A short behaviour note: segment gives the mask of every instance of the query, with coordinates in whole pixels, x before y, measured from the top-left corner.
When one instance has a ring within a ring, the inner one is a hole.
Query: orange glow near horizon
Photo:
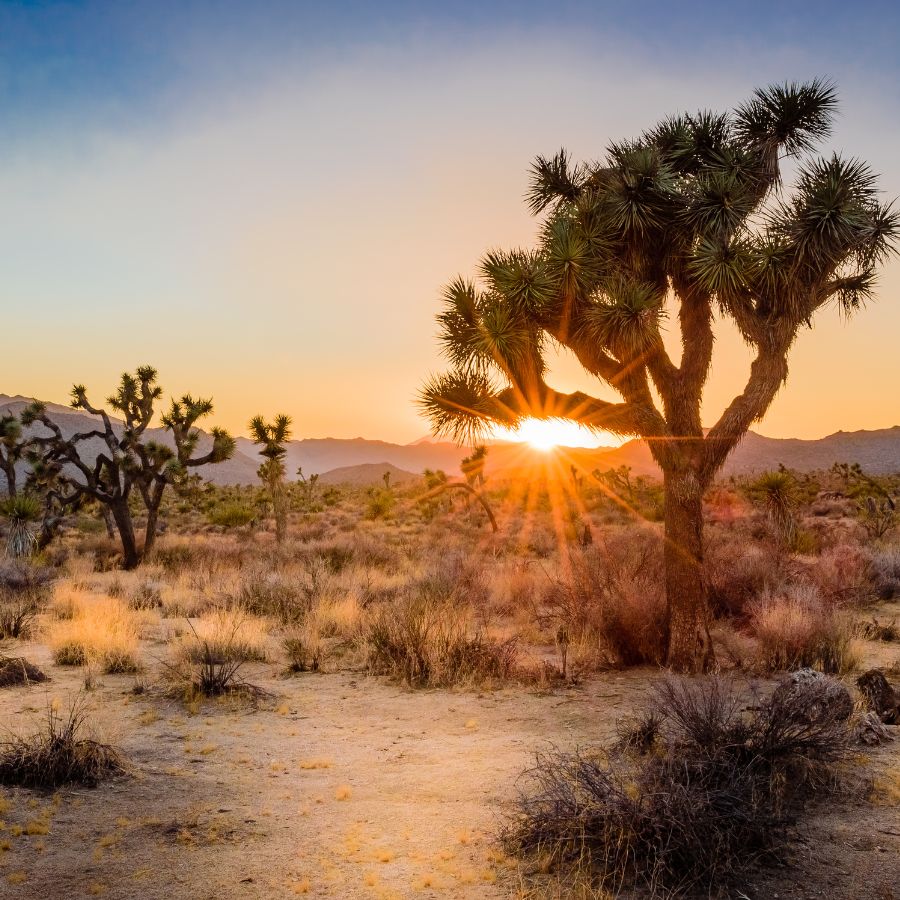
[[[617,447],[623,443],[623,438],[606,431],[593,431],[572,421],[560,419],[544,419],[526,418],[515,428],[499,427],[494,430],[493,437],[500,440],[526,443],[537,450],[548,452],[558,447],[580,447],[584,448]]]

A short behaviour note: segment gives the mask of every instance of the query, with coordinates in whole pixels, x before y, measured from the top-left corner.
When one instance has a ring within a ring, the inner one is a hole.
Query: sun
[[[548,453],[557,447],[571,447],[594,448],[605,446],[612,447],[621,445],[621,439],[609,432],[601,431],[593,431],[575,422],[559,419],[544,419],[526,418],[515,428],[497,428],[493,436],[499,440],[528,443],[532,448]]]

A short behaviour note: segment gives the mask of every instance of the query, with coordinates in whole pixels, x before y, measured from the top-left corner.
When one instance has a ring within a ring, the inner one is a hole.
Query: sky
[[[833,136],[823,148],[865,158],[880,175],[886,198],[900,195],[900,5],[878,2],[721,4],[656,2],[257,2],[6,2],[0,3],[0,282],[0,392],[63,401],[76,380],[98,399],[109,394],[120,372],[146,362],[157,366],[165,391],[214,397],[217,423],[243,434],[251,415],[292,414],[296,437],[368,437],[408,443],[429,431],[414,405],[417,390],[428,373],[442,368],[433,323],[441,286],[458,273],[471,276],[486,249],[532,244],[537,226],[522,201],[531,159],[566,146],[576,158],[597,159],[610,141],[632,136],[672,112],[736,107],[757,85],[823,76],[837,83],[841,105]],[[827,310],[794,347],[789,382],[756,430],[771,436],[817,438],[833,432],[900,425],[900,260],[885,267],[876,302],[849,321]],[[745,380],[750,357],[732,329],[722,325],[703,417],[710,425]],[[550,382],[561,390],[584,389],[609,398],[564,355],[552,362]]]

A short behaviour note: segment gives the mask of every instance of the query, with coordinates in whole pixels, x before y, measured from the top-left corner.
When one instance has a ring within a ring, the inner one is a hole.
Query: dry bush
[[[759,642],[759,663],[765,670],[776,671],[817,667],[828,673],[843,674],[852,671],[859,662],[854,646],[855,630],[851,619],[847,614],[824,602],[816,589],[808,585],[798,584],[777,594],[769,593],[750,606],[752,630]]]
[[[22,657],[11,657],[0,654],[0,688],[48,681],[47,676],[38,668]]]
[[[718,680],[665,682],[643,714],[609,751],[564,753],[556,750],[538,755],[536,767],[527,772],[516,815],[509,821],[502,835],[508,851],[542,860],[543,868],[580,869],[589,873],[600,894],[637,886],[655,897],[700,893],[709,896],[746,879],[750,868],[762,858],[776,858],[783,854],[785,834],[805,801],[834,785],[836,764],[848,753],[848,726],[845,715],[827,703],[832,680],[825,678],[803,690],[785,690],[746,712],[731,687]]]
[[[874,550],[871,561],[871,575],[874,589],[877,596],[882,600],[889,600],[900,596],[900,545],[894,545]]]
[[[392,675],[413,686],[446,686],[478,683],[494,679],[503,680],[512,676],[516,668],[518,654],[516,640],[497,641],[489,637],[480,629],[470,630],[467,610],[445,600],[441,602],[418,595],[409,595],[389,606],[381,606],[371,617],[366,638],[369,653],[368,666],[375,673]]]
[[[47,642],[52,651],[55,662],[60,665],[79,665],[96,664],[105,674],[132,673],[141,669],[138,647],[141,628],[143,621],[141,615],[131,610],[121,599],[72,591],[63,595],[71,606],[72,616],[52,623],[47,628]]]
[[[660,663],[665,655],[664,611],[665,601],[661,572],[662,548],[658,534],[647,529],[629,528],[605,538],[590,548],[572,557],[570,575],[551,584],[544,594],[538,616],[540,620],[564,630],[566,639],[574,646],[597,646],[603,651],[609,664],[624,666]]]
[[[189,698],[218,696],[230,693],[260,694],[260,690],[246,683],[239,675],[246,662],[266,659],[268,655],[267,623],[232,611],[221,611],[217,614],[194,623],[188,621],[188,630],[174,643],[172,663],[166,667],[169,680]]]
[[[46,606],[49,598],[50,588],[54,576],[51,570],[38,567],[22,561],[0,563],[0,639],[25,637],[29,635],[36,619]]]
[[[93,786],[105,779],[125,772],[124,759],[115,748],[84,736],[86,729],[86,716],[83,701],[78,698],[72,705],[67,716],[63,717],[51,705],[43,728],[28,737],[15,737],[0,744],[0,783],[32,788],[51,789],[67,784],[76,783]]]
[[[270,617],[284,624],[294,623],[302,619],[308,611],[310,598],[321,589],[315,573],[307,579],[289,578],[279,572],[260,568],[254,568],[244,573],[236,589],[229,598],[232,603],[249,615]]]
[[[807,569],[806,576],[818,589],[824,599],[833,603],[857,603],[869,598],[871,591],[871,574],[872,556],[869,550],[858,544],[842,542],[825,549]]]
[[[239,610],[220,609],[189,624],[189,631],[183,634],[176,647],[176,655],[189,660],[195,659],[200,645],[208,645],[216,651],[245,662],[266,662],[270,655],[269,639],[270,623],[265,619],[249,615]]]
[[[778,544],[771,541],[753,542],[745,532],[737,530],[710,529],[705,550],[705,571],[709,592],[709,602],[713,614],[740,617],[746,615],[748,605],[766,591],[782,583],[787,577],[788,556]]]

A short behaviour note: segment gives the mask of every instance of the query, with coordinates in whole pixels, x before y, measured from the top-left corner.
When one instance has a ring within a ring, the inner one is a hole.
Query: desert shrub
[[[827,673],[845,673],[853,670],[858,661],[854,648],[854,625],[846,614],[823,601],[815,588],[801,584],[794,586],[779,594],[768,594],[751,606],[751,627],[759,642],[760,663],[768,672],[812,667],[820,668]]]
[[[259,569],[254,569],[245,573],[231,599],[241,609],[250,615],[271,617],[283,623],[296,622],[304,616],[309,605],[302,585],[298,579],[288,578],[278,572]]]
[[[539,754],[536,766],[526,774],[515,814],[501,835],[507,848],[516,854],[540,858],[545,866],[586,869],[602,892],[616,893],[635,885],[656,897],[700,893],[711,896],[731,884],[745,882],[749,868],[763,858],[777,858],[784,852],[785,834],[805,802],[834,784],[834,766],[848,751],[848,728],[844,704],[833,705],[834,681],[825,677],[799,689],[782,690],[748,710],[728,685],[714,678],[698,682],[667,681],[618,744],[609,750],[566,753],[556,750]]]
[[[480,607],[486,605],[490,596],[490,585],[483,564],[477,558],[459,553],[447,553],[441,557],[429,559],[421,575],[414,580],[411,590],[424,601],[439,604],[447,603]]]
[[[643,529],[623,529],[621,533],[604,539],[571,559],[571,570],[568,577],[555,581],[544,592],[539,618],[564,629],[569,642],[578,645],[597,644],[610,664],[624,666],[661,662],[665,653],[664,611],[665,601],[661,575],[661,543],[657,535]]]
[[[0,639],[26,637],[30,631],[35,620],[47,605],[53,576],[52,570],[31,565],[21,561],[0,564]]]
[[[37,732],[27,737],[15,737],[0,744],[0,783],[32,788],[51,789],[67,784],[76,783],[93,786],[105,779],[125,772],[124,759],[115,748],[84,736],[86,729],[86,716],[83,702],[76,700],[65,717],[51,706],[44,726]]]
[[[254,508],[238,501],[224,502],[214,507],[208,512],[207,517],[210,523],[221,528],[231,529],[249,525],[257,519],[257,513]]]
[[[458,606],[430,601],[411,594],[390,606],[381,606],[371,618],[366,639],[369,652],[368,665],[373,672],[392,675],[413,686],[447,686],[509,678],[516,669],[517,647],[514,640],[499,641],[491,639],[478,629],[470,633],[466,614]]]
[[[48,677],[38,668],[22,657],[11,657],[0,654],[0,688],[24,684],[45,682]]]
[[[396,499],[394,495],[390,490],[382,489],[373,489],[368,498],[366,505],[366,517],[370,519],[383,519],[388,517],[391,513],[395,505]]]
[[[47,632],[47,641],[57,665],[83,665],[94,663],[106,674],[131,673],[141,670],[138,647],[140,630],[140,619],[122,600],[105,596],[73,593],[69,596],[73,606],[71,618],[62,619],[51,624]]]
[[[161,608],[163,604],[162,593],[164,585],[148,579],[140,582],[128,597],[128,606],[134,610],[151,610]],[[113,595],[111,589],[109,595]]]
[[[215,616],[195,623],[188,622],[188,630],[175,644],[173,662],[167,668],[169,679],[189,697],[212,697],[230,693],[260,693],[259,689],[250,685],[239,676],[245,662],[267,658],[266,633],[261,622],[238,614],[222,612]]]
[[[786,558],[780,546],[771,543],[763,544],[748,542],[746,535],[731,532],[723,533],[711,530],[705,553],[705,570],[709,592],[710,605],[714,614],[739,617],[745,615],[747,606],[767,590],[779,584],[785,577]]]
[[[884,601],[900,596],[900,544],[875,550],[872,556],[870,570],[873,586],[877,596]]]
[[[871,554],[867,549],[857,544],[842,542],[825,549],[808,568],[806,576],[818,589],[826,600],[843,603],[863,601],[871,595]]]

